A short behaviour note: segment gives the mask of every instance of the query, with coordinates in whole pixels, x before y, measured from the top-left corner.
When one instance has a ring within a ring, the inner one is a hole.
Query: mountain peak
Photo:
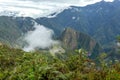
[[[74,29],[70,28],[66,28],[63,32],[61,38],[61,40],[65,48],[72,50],[78,49],[82,48],[87,50],[88,52],[95,53],[99,53],[100,51],[100,45],[93,39],[89,36],[87,34],[76,31]]]

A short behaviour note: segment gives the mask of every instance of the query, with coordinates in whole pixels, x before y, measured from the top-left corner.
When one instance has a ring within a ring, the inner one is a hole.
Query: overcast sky
[[[56,12],[59,13],[63,11],[65,9],[69,8],[69,6],[85,6],[89,4],[93,4],[102,0],[0,0],[0,15],[8,15],[8,14],[8,12],[11,12],[9,15],[10,15],[14,14],[12,12],[14,12],[16,12],[17,16],[25,16],[25,17],[27,16],[35,18],[39,17],[43,17],[43,16],[45,17],[52,13]],[[110,1],[110,2],[114,0],[104,0],[106,1]]]

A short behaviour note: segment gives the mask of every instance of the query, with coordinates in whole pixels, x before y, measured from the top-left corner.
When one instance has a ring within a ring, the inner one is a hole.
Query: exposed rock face
[[[62,34],[61,39],[62,42],[64,47],[71,50],[83,48],[87,50],[88,52],[95,53],[99,53],[101,50],[101,48],[99,44],[93,39],[89,36],[83,33],[79,32],[76,31],[70,28],[66,28]]]

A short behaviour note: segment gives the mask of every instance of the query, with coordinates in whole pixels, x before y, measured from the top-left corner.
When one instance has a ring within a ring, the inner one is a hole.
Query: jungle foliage
[[[4,45],[1,45],[0,48],[0,80],[120,80],[120,65],[118,60],[113,61],[115,62],[109,61],[105,61],[106,54],[104,53],[101,54],[99,58],[96,58],[98,62],[96,64],[96,61],[89,59],[86,53],[87,53],[84,49],[76,50],[76,54],[70,56],[65,59],[59,58],[56,56],[52,56],[47,52],[35,51],[37,52],[25,52],[21,50],[17,49],[10,48]]]

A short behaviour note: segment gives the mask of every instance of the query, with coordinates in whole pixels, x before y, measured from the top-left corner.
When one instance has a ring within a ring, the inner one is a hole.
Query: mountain
[[[120,80],[120,36],[118,36],[120,33],[119,23],[120,19],[120,0],[116,0],[113,2],[106,2],[103,0],[102,1],[92,5],[89,5],[85,7],[81,7],[71,6],[71,8],[65,10],[61,13],[56,16],[51,18],[45,17],[34,19],[30,17],[15,17],[13,13],[5,13],[9,14],[13,14],[13,16],[0,16],[0,80]],[[24,11],[33,12],[26,9],[31,8],[24,5],[23,7],[28,7],[25,9],[21,8]],[[31,5],[31,7],[34,6],[35,11],[32,13],[37,13],[36,10],[41,8],[35,8],[38,6]],[[13,5],[18,9],[22,6]],[[3,5],[1,2],[0,4],[6,7],[10,4]],[[44,6],[46,10],[50,6]],[[38,44],[43,44],[43,49],[41,45]],[[12,2],[17,3],[16,0]],[[52,6],[56,8],[58,6]],[[117,36],[117,40],[115,40],[116,36]],[[9,9],[13,8],[15,10],[12,6]],[[21,46],[22,48],[24,50],[21,50]],[[29,1],[32,2],[34,1]],[[48,4],[51,5],[53,4]],[[54,34],[55,31],[55,36]]]
[[[70,51],[70,50],[74,50],[83,48],[84,49],[90,53],[94,54],[94,56],[98,55],[98,52],[99,54],[102,50],[101,46],[98,44],[100,43],[98,43],[92,38],[86,34],[76,31],[70,28],[66,28],[63,32],[61,36],[61,40],[64,47],[66,49]]]
[[[16,17],[18,18],[4,16],[0,16],[0,42],[7,44],[13,47],[14,46],[18,43],[16,42],[18,38],[20,38],[22,35],[23,34],[27,32],[28,31],[33,29],[32,24],[32,18],[28,18]]]
[[[0,42],[1,42],[8,45],[12,47],[18,47],[19,45],[18,41],[20,37],[24,35],[27,31],[34,30],[33,23],[32,25],[33,21],[35,21],[34,19],[30,18],[26,17],[28,18],[16,17],[17,18],[2,16],[0,18],[1,23],[0,26]],[[96,53],[96,54],[100,53],[100,48],[101,48],[99,44],[93,39],[89,36],[85,34],[78,31],[78,32],[74,30],[71,28],[66,28],[61,34],[60,36],[57,36],[59,41],[60,39],[62,43],[64,48],[71,50],[79,49],[81,48],[85,49],[91,53]]]
[[[120,27],[119,29],[120,23],[119,25],[120,17],[120,1],[118,0],[116,0],[112,2],[108,2],[102,1],[92,5],[89,5],[84,7],[80,7],[70,6],[72,7],[63,11],[63,12],[59,14],[54,18],[48,18],[42,17],[44,18],[37,18],[36,21],[41,24],[46,26],[54,30],[57,35],[59,35],[66,27],[70,27],[76,30],[80,31],[89,35],[99,42],[105,47],[113,45],[115,41],[115,37],[120,34]]]
[[[21,32],[17,25],[16,26],[15,20],[12,19],[8,17],[0,17],[0,42],[1,42],[11,45],[14,43],[15,43],[15,39],[16,39],[21,36],[20,35]]]
[[[65,28],[69,27],[73,29],[88,35],[94,39],[104,47],[109,47],[114,45],[116,36],[120,34],[120,27],[119,29],[120,23],[119,25],[120,17],[120,1],[118,0],[113,1],[115,2],[108,2],[102,1],[95,4],[90,5],[83,7],[70,6],[72,7],[68,9],[66,9],[55,17],[51,18],[42,17],[40,18],[35,19],[28,17],[16,17],[0,16],[0,42],[6,43],[13,46],[16,44],[18,39],[24,34],[28,31],[34,30],[33,24],[33,21],[37,22],[37,23],[45,26],[54,30],[56,37],[58,37],[61,35]]]

